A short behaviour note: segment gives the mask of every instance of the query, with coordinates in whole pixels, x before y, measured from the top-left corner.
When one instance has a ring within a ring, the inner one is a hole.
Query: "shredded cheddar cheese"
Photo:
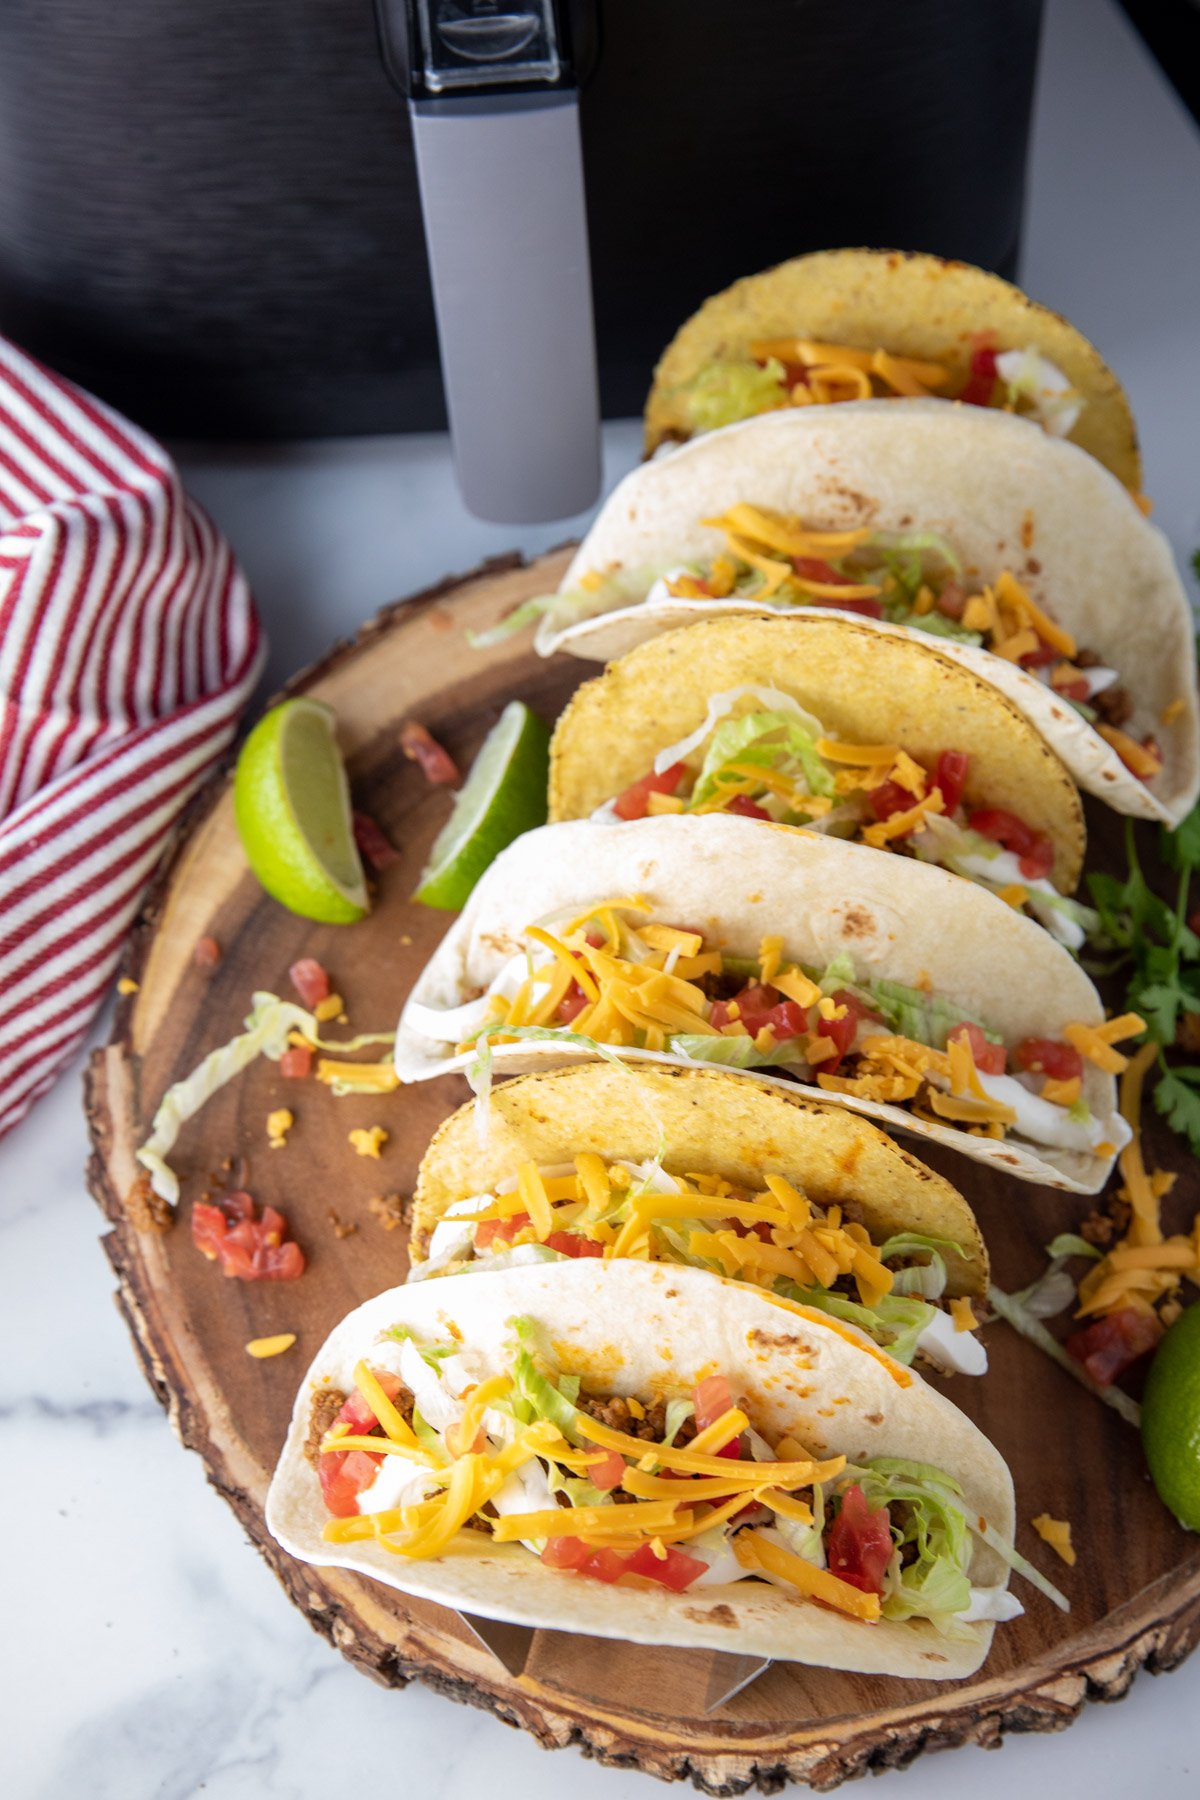
[[[1043,1512],[1031,1520],[1032,1526],[1042,1540],[1069,1566],[1075,1566],[1077,1559],[1076,1552],[1071,1541],[1072,1528],[1068,1521],[1058,1520]]]
[[[288,1133],[295,1123],[294,1116],[290,1109],[280,1108],[269,1113],[266,1120],[266,1131],[270,1148],[274,1149],[286,1147]]]
[[[381,1126],[373,1126],[369,1128],[354,1128],[348,1134],[348,1141],[358,1156],[379,1160],[384,1146],[388,1142],[389,1132]]]
[[[253,1339],[247,1342],[245,1349],[250,1356],[256,1359],[268,1359],[285,1352],[297,1342],[296,1333],[286,1332],[279,1334]]]

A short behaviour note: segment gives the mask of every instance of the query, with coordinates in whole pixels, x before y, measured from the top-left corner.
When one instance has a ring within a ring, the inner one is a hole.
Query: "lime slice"
[[[510,701],[481,747],[447,823],[435,841],[414,898],[425,905],[451,911],[462,908],[481,875],[499,853],[519,835],[546,822],[549,757],[549,728],[520,701]]]
[[[1146,1383],[1142,1411],[1142,1436],[1147,1462],[1159,1497],[1185,1528],[1200,1532],[1200,1303],[1184,1310],[1163,1338],[1155,1354]]]
[[[370,910],[363,872],[353,837],[348,779],[334,736],[334,714],[328,706],[301,696],[273,708],[256,725],[240,751],[234,781],[234,805],[238,831],[251,868],[268,893],[295,914],[324,923],[353,923]]]

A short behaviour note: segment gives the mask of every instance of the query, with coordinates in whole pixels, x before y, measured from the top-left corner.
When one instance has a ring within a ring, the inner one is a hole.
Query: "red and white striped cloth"
[[[17,1123],[78,1047],[114,975],[123,940],[176,817],[232,740],[238,717],[261,671],[264,648],[248,585],[219,533],[183,492],[175,468],[161,447],[105,406],[0,340],[0,1135]]]

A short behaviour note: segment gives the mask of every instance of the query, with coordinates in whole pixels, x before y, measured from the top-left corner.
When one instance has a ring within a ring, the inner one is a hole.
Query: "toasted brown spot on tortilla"
[[[719,1603],[708,1609],[692,1607],[684,1607],[684,1616],[698,1623],[709,1623],[730,1628],[736,1628],[738,1621],[733,1609],[724,1603]]]
[[[749,1342],[763,1348],[797,1349],[803,1351],[807,1351],[811,1348],[804,1339],[797,1335],[780,1333],[776,1334],[768,1333],[756,1327],[749,1335]]]
[[[842,917],[842,932],[845,937],[869,936],[875,929],[876,922],[872,913],[863,905],[856,904],[849,907]]]
[[[882,1425],[884,1422],[884,1415],[877,1413],[864,1415],[864,1422],[875,1425]]]

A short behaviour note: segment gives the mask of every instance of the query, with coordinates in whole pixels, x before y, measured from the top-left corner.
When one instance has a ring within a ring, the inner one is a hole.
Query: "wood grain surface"
[[[328,966],[355,1031],[391,1030],[405,995],[448,920],[406,899],[450,803],[399,752],[398,725],[415,716],[466,766],[507,699],[518,695],[549,721],[591,667],[566,658],[540,662],[523,637],[485,653],[469,650],[463,634],[556,584],[568,556],[558,551],[527,566],[506,558],[383,614],[292,685],[335,706],[357,803],[379,819],[403,855],[381,878],[372,916],[351,928],[310,925],[270,901],[247,871],[235,831],[227,776],[217,776],[194,809],[138,925],[127,965],[140,990],[120,1004],[112,1042],[94,1055],[87,1082],[91,1189],[112,1226],[104,1240],[137,1354],[182,1443],[202,1456],[210,1478],[311,1623],[368,1675],[395,1687],[416,1678],[530,1731],[546,1746],[577,1744],[599,1759],[728,1794],[800,1780],[822,1791],[866,1770],[903,1765],[926,1748],[997,1741],[1005,1731],[1062,1729],[1089,1698],[1118,1699],[1140,1667],[1173,1668],[1200,1639],[1200,1541],[1177,1527],[1149,1486],[1136,1433],[1001,1323],[988,1328],[989,1377],[942,1384],[1008,1457],[1017,1485],[1020,1548],[1049,1570],[1073,1601],[1066,1617],[1021,1582],[1025,1617],[999,1629],[984,1670],[964,1684],[914,1684],[779,1664],[713,1714],[704,1712],[711,1657],[537,1632],[523,1675],[512,1677],[454,1614],[353,1575],[295,1564],[268,1537],[261,1508],[300,1377],[329,1329],[350,1308],[406,1275],[406,1229],[386,1229],[372,1199],[411,1195],[418,1162],[436,1126],[468,1093],[459,1076],[377,1097],[335,1098],[316,1082],[287,1082],[264,1060],[216,1096],[184,1130],[172,1159],[184,1185],[177,1223],[166,1232],[136,1230],[124,1204],[138,1170],[133,1157],[165,1088],[239,1028],[255,988],[287,993],[287,966],[302,954]],[[995,1280],[1011,1291],[1041,1272],[1046,1242],[1084,1217],[1092,1201],[1026,1185],[917,1142],[914,1148],[959,1184],[976,1210],[992,1251]],[[310,1263],[297,1284],[230,1282],[192,1246],[187,1220],[192,1200],[229,1185],[231,1174],[285,1214]],[[1156,1122],[1146,1124],[1148,1161],[1182,1172],[1168,1212],[1182,1221],[1200,1207],[1200,1179],[1182,1144]],[[1080,1554],[1074,1570],[1056,1563],[1028,1525],[1043,1510],[1072,1521]],[[1120,825],[1092,807],[1090,867],[1119,866]],[[380,1161],[355,1156],[347,1132],[378,1123],[391,1134]],[[294,1349],[266,1362],[246,1355],[250,1338],[295,1331]],[[286,1150],[267,1148],[266,1113],[286,1104],[296,1115]],[[194,944],[208,933],[223,947],[216,969],[195,966]],[[1154,833],[1139,838],[1152,859]]]

